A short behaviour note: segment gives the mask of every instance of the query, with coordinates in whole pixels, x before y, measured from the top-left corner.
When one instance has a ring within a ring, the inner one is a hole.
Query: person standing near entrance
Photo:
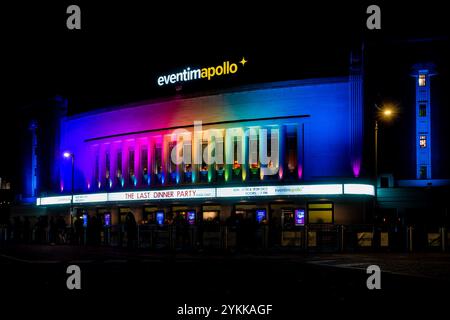
[[[136,221],[132,212],[128,212],[125,223],[125,230],[127,233],[127,247],[130,248],[134,247],[135,239],[136,241],[137,232],[137,228]]]

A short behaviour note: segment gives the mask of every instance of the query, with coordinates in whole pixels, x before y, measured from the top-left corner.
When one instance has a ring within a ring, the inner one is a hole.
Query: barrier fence
[[[304,226],[281,230],[265,225],[261,225],[246,227],[223,225],[206,226],[176,225],[157,226],[153,225],[138,225],[131,229],[122,224],[103,228],[94,232],[85,227],[80,231],[70,227],[51,231],[47,228],[33,228],[29,230],[16,230],[6,225],[0,225],[0,243],[45,243],[126,247],[134,247],[151,250],[181,250],[185,251],[204,250],[257,250],[323,252],[443,252],[449,251],[450,235],[449,228],[445,226],[410,226],[340,225],[311,224]]]

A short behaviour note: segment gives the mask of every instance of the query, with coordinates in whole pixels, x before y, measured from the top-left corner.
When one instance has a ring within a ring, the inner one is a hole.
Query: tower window
[[[420,135],[419,142],[420,148],[426,148],[427,146],[427,136],[425,135]]]
[[[426,104],[420,104],[419,107],[419,116],[422,117],[426,117],[427,115],[427,108]]]
[[[426,75],[422,74],[420,74],[419,77],[418,82],[419,86],[426,86]]]
[[[419,179],[426,179],[427,177],[427,167],[425,166],[420,166],[419,173]]]

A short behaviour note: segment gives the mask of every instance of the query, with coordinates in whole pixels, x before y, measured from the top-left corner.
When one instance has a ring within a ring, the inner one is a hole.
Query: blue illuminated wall
[[[144,143],[148,143],[149,136],[163,136],[169,132],[166,128],[193,125],[194,121],[200,121],[204,123],[233,122],[220,128],[281,125],[287,128],[294,126],[298,128],[299,146],[299,179],[304,180],[323,180],[346,177],[356,177],[360,174],[362,141],[362,78],[355,73],[349,77],[307,80],[255,85],[217,94],[186,98],[177,98],[160,101],[146,102],[115,108],[105,109],[66,118],[62,121],[60,154],[67,150],[75,153],[75,191],[95,191],[93,178],[96,153],[100,152],[100,162],[104,163],[104,151],[119,146],[136,148],[135,164],[139,165],[139,151]],[[59,192],[68,192],[71,184],[71,162],[60,156],[59,160],[60,170]],[[257,120],[268,118],[284,118],[279,120]],[[252,120],[240,124],[239,119]],[[134,188],[125,182],[124,188]],[[105,174],[102,168],[100,174]]]
[[[416,96],[415,101],[416,126],[415,135],[416,157],[416,179],[432,179],[432,138],[431,115],[430,86],[431,78],[434,74],[434,67],[431,65],[415,65],[413,75],[415,79]]]

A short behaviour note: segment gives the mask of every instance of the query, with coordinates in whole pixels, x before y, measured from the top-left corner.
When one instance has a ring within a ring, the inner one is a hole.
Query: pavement
[[[129,261],[152,262],[178,261],[227,260],[278,260],[288,262],[305,263],[318,266],[349,269],[366,270],[369,265],[378,265],[383,273],[387,273],[415,277],[421,277],[446,281],[450,281],[450,253],[435,252],[431,253],[311,253],[276,253],[272,252],[242,253],[194,252],[184,252],[180,251],[170,252],[153,252],[147,249],[130,249],[117,247],[53,245],[36,245],[17,244],[13,245],[0,247],[0,263],[8,263],[15,262],[19,263],[52,264],[62,263],[66,264],[107,263],[125,263]]]
[[[340,314],[350,318],[373,316],[377,313],[393,315],[397,312],[404,317],[409,310],[424,309],[430,317],[435,310],[429,306],[445,306],[449,298],[447,293],[450,282],[450,255],[446,253],[422,253],[418,254],[386,253],[319,254],[258,252],[254,253],[224,253],[204,252],[196,253],[174,252],[151,252],[147,250],[128,250],[124,248],[33,245],[16,245],[0,246],[0,289],[4,296],[0,300],[6,306],[17,301],[36,304],[38,309],[19,308],[20,312],[35,311],[44,306],[55,305],[71,308],[69,313],[80,311],[85,317],[87,309],[100,311],[102,318],[116,318],[124,309],[126,319],[143,318],[170,319],[203,319],[203,317],[179,317],[176,312],[177,308],[186,304],[211,306],[219,309],[224,304],[272,304],[274,309],[270,316],[258,315],[255,319],[300,319],[310,312],[316,317]],[[69,291],[66,286],[67,267],[73,264],[79,265],[82,275],[82,290]],[[381,290],[369,290],[366,285],[367,277],[366,267],[373,264],[379,265],[382,271]],[[218,319],[249,319],[248,316],[226,316],[216,315]]]

